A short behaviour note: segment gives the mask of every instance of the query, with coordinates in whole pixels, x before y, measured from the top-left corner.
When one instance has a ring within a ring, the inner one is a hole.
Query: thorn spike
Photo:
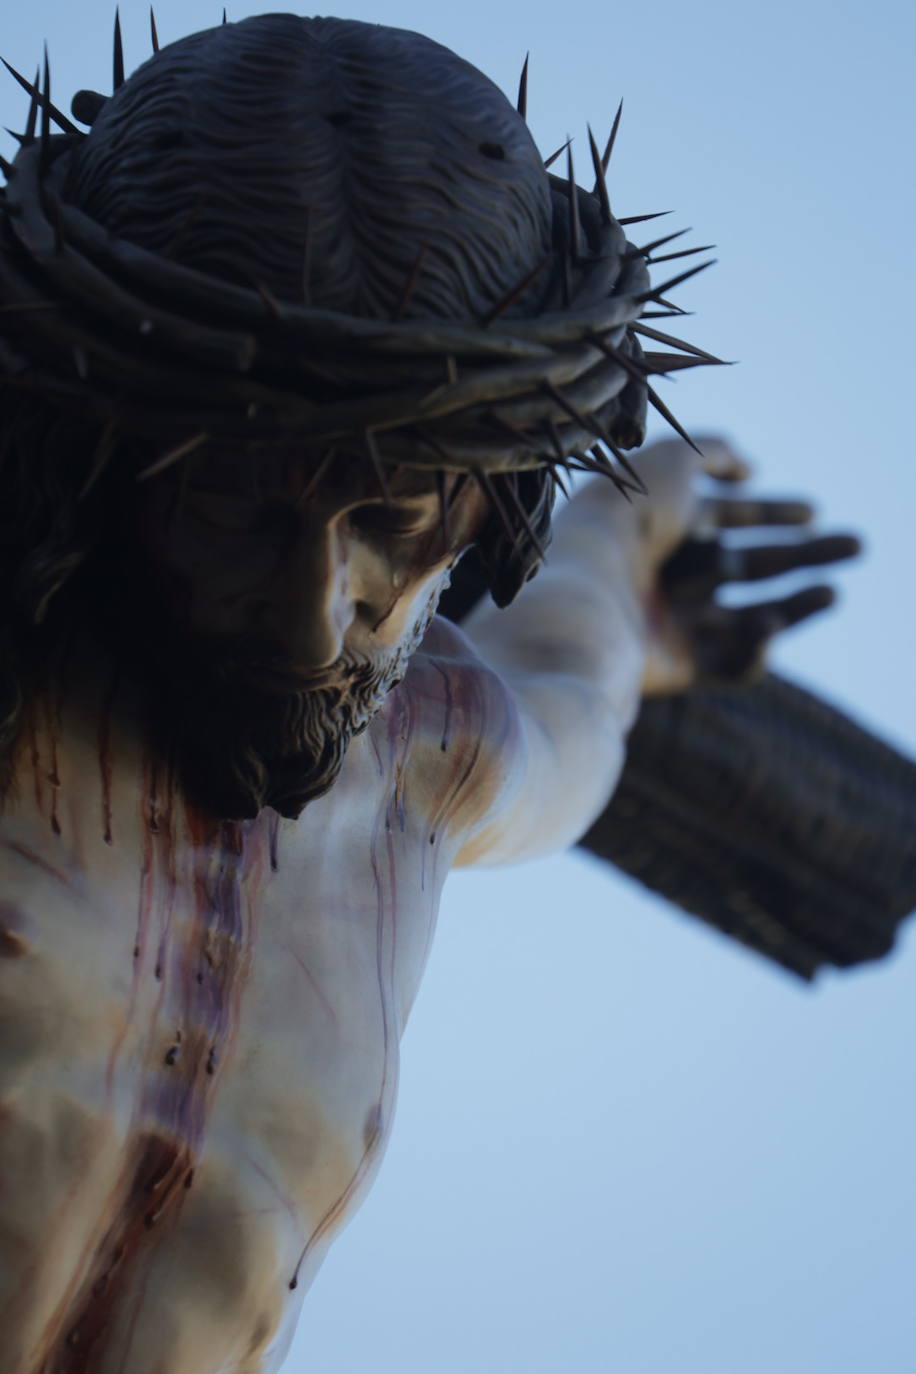
[[[227,16],[226,8],[223,6],[222,25],[226,25],[228,23]]]
[[[685,271],[648,292],[636,297],[637,301],[653,301],[660,302],[663,294],[704,270],[713,265],[715,260],[709,260]]]
[[[374,431],[367,427],[364,432],[364,440],[379,486],[385,505],[392,505],[392,498],[390,489],[384,469],[384,464],[377,445]]]
[[[648,400],[658,412],[671,426],[675,431],[698,455],[703,456],[701,451],[684,428],[661,399],[651,386],[647,386]]]
[[[547,430],[548,438],[553,448],[556,455],[556,462],[562,466],[566,465],[567,459],[556,424],[552,418],[548,418],[544,422]]]
[[[113,91],[117,92],[124,83],[124,62],[122,38],[119,14],[119,10],[116,6],[114,32],[113,55]]]
[[[570,249],[573,260],[577,263],[582,256],[578,199],[578,189],[575,181],[571,140],[568,141],[567,148],[567,173],[569,204]]]
[[[649,326],[644,325],[641,321],[633,324],[629,327],[636,333],[685,352],[711,363],[722,363],[722,360],[700,348],[676,337]]]
[[[703,245],[688,249],[681,250],[671,253],[648,258],[647,263],[654,264],[670,261],[690,256],[713,249],[716,245]]]
[[[311,476],[306,482],[297,499],[297,505],[301,508],[310,497],[323,478],[329,466],[336,456],[337,450],[331,445],[316,466]]]
[[[647,256],[656,248],[671,242],[689,232],[691,232],[688,227],[679,231],[673,232],[632,250],[627,255],[628,257]]]
[[[494,409],[488,417],[493,424],[499,428],[502,432],[529,449],[536,449],[538,445],[536,437],[528,434],[522,429],[504,417],[498,410]]]
[[[627,226],[633,224],[645,222],[656,218],[663,217],[673,212],[669,210],[664,212],[656,212],[640,215],[619,218],[618,223],[622,226]]]
[[[666,376],[673,372],[700,366],[727,365],[721,360],[713,360],[695,356],[676,353],[645,351],[643,357],[645,363],[650,374]]]
[[[528,515],[518,495],[512,476],[507,479],[504,489],[520,523],[540,559],[544,559],[546,555],[545,549],[531,523]]]
[[[543,165],[545,170],[550,168],[570,145],[572,140],[568,138],[564,144],[562,145],[544,161]]]
[[[0,156],[0,167],[7,182],[11,181],[13,176],[14,170],[12,164],[5,159],[4,157]]]
[[[610,440],[605,441],[615,459],[630,477],[635,485],[635,489],[640,495],[649,496],[649,490],[641,476],[617,444]]]
[[[587,126],[590,150],[596,179],[593,193],[598,197],[601,206],[602,218],[605,224],[610,224],[612,217],[609,197],[602,160],[590,126]]]
[[[544,258],[504,295],[480,320],[481,327],[486,327],[515,302],[542,271],[550,259]]]
[[[597,474],[609,478],[617,490],[631,504],[631,491],[643,494],[639,489],[628,482],[617,472],[612,464],[598,446],[594,445],[589,451],[589,456],[593,459],[594,465],[591,470]]]
[[[49,152],[50,136],[50,71],[47,44],[44,45],[44,86],[41,103],[41,158],[42,168],[46,167]]]
[[[530,53],[528,53],[525,58],[520,77],[517,100],[517,110],[519,114],[523,119],[527,119],[527,102],[529,61]]]
[[[549,382],[543,382],[542,387],[543,391],[581,428],[588,433],[597,433],[589,418],[580,411],[559,389]]]
[[[437,456],[443,460],[443,465],[442,472],[447,471],[451,461],[449,453],[430,431],[417,427],[416,432],[419,439],[427,445]]]
[[[621,99],[617,109],[607,144],[602,159],[602,169],[606,174],[613,152],[622,113],[623,100]]]
[[[632,490],[643,496],[648,495],[648,490],[644,482],[626,458],[597,415],[592,414],[588,417],[593,423],[595,433],[599,435],[601,441],[610,451],[620,466],[625,470],[632,480]]]
[[[561,467],[557,464],[550,464],[550,468],[551,474],[555,487],[559,488],[566,500],[570,500],[570,492],[563,477]]]
[[[274,295],[264,283],[260,281],[255,281],[254,286],[258,293],[264,301],[270,313],[275,319],[283,319],[283,311],[281,306]]]
[[[150,27],[152,50],[154,54],[158,53],[160,49],[159,39],[153,6],[151,4],[150,9]]]
[[[113,422],[109,422],[106,426],[101,435],[94,451],[89,471],[77,498],[78,502],[83,501],[92,489],[106,466],[114,450],[117,431]]]
[[[39,76],[37,72],[34,86],[4,59],[0,58],[0,61],[10,74],[30,97],[34,97],[38,87]],[[70,121],[65,115],[54,106],[50,104],[49,108],[50,118],[66,133],[79,133],[77,126]],[[40,106],[42,102],[43,97],[38,91],[37,98]]]
[[[24,139],[24,146],[30,146],[35,140],[35,131],[40,100],[39,87],[41,73],[38,67],[36,71]]]
[[[203,431],[175,447],[138,474],[136,482],[143,482],[165,470],[181,459],[197,449],[209,439],[209,435]]]
[[[638,363],[598,334],[590,334],[589,338],[602,352],[625,371],[633,379],[641,383],[645,381],[645,371],[639,367]]]
[[[473,467],[472,475],[492,508],[494,509],[507,536],[512,540],[513,550],[517,544],[519,539],[519,531],[513,529],[506,510],[496,487],[486,472],[478,467]]]

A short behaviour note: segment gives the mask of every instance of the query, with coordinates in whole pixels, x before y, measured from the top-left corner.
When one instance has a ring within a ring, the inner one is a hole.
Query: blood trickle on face
[[[437,604],[451,564],[475,536],[485,517],[485,503],[475,484],[446,476],[447,529],[443,527],[441,490],[434,474],[393,468],[383,492],[372,466],[362,457],[342,455],[325,462],[280,452],[256,457],[212,453],[139,486],[139,591],[153,619],[147,668],[156,685],[160,727],[166,718],[187,790],[195,800],[223,818],[250,817],[267,805],[292,816],[335,781],[351,736],[363,729],[405,669]]]

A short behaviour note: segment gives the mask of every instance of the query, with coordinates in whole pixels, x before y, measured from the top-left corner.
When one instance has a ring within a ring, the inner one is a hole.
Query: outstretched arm
[[[710,676],[743,676],[758,665],[771,634],[825,607],[832,598],[828,587],[812,587],[787,598],[729,610],[715,603],[715,589],[725,581],[748,581],[849,556],[858,546],[847,536],[764,543],[739,553],[720,543],[719,530],[748,525],[807,526],[813,512],[801,502],[761,502],[720,488],[714,497],[700,498],[698,480],[704,475],[734,484],[748,475],[746,464],[721,439],[705,440],[703,460],[678,439],[653,445],[638,460],[649,494],[629,502],[608,481],[593,481],[581,489],[558,517],[549,559],[536,580],[507,612],[481,607],[463,625],[476,650],[498,674],[509,695],[515,741],[497,802],[485,824],[463,848],[458,862],[499,862],[556,849],[574,841],[604,806],[622,768],[625,739],[643,693],[676,691]]]

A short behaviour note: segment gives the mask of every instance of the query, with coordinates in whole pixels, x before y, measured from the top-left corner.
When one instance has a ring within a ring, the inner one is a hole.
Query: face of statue
[[[252,816],[266,803],[291,816],[335,781],[350,737],[362,730],[406,669],[458,554],[473,540],[486,514],[477,484],[446,476],[446,501],[450,501],[446,535],[435,475],[403,469],[391,471],[387,500],[371,465],[363,457],[340,455],[323,463],[288,451],[255,458],[214,453],[138,487],[139,578],[150,617],[147,658],[175,747],[190,795],[222,817]]]

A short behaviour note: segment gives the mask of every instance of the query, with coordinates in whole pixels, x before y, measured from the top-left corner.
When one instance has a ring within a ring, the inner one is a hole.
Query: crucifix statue
[[[669,333],[670,293],[694,267],[664,266],[666,233],[638,247],[612,211],[605,176],[609,154],[590,140],[592,190],[546,169],[519,110],[466,61],[420,35],[354,22],[269,15],[199,33],[160,50],[126,81],[118,43],[113,96],[79,92],[68,117],[53,103],[48,72],[31,83],[28,121],[0,203],[0,638],[0,1003],[4,1020],[0,1154],[0,1311],[9,1374],[207,1374],[280,1368],[303,1294],[336,1231],[367,1190],[392,1125],[400,1037],[422,974],[443,883],[453,865],[515,860],[608,833],[607,812],[641,702],[752,676],[771,636],[830,604],[823,585],[727,610],[715,600],[718,586],[838,561],[857,550],[851,535],[814,536],[805,502],[748,498],[745,461],[725,442],[677,436],[627,457],[642,441],[653,376],[716,359]],[[738,552],[719,532],[768,525],[781,530]]]

